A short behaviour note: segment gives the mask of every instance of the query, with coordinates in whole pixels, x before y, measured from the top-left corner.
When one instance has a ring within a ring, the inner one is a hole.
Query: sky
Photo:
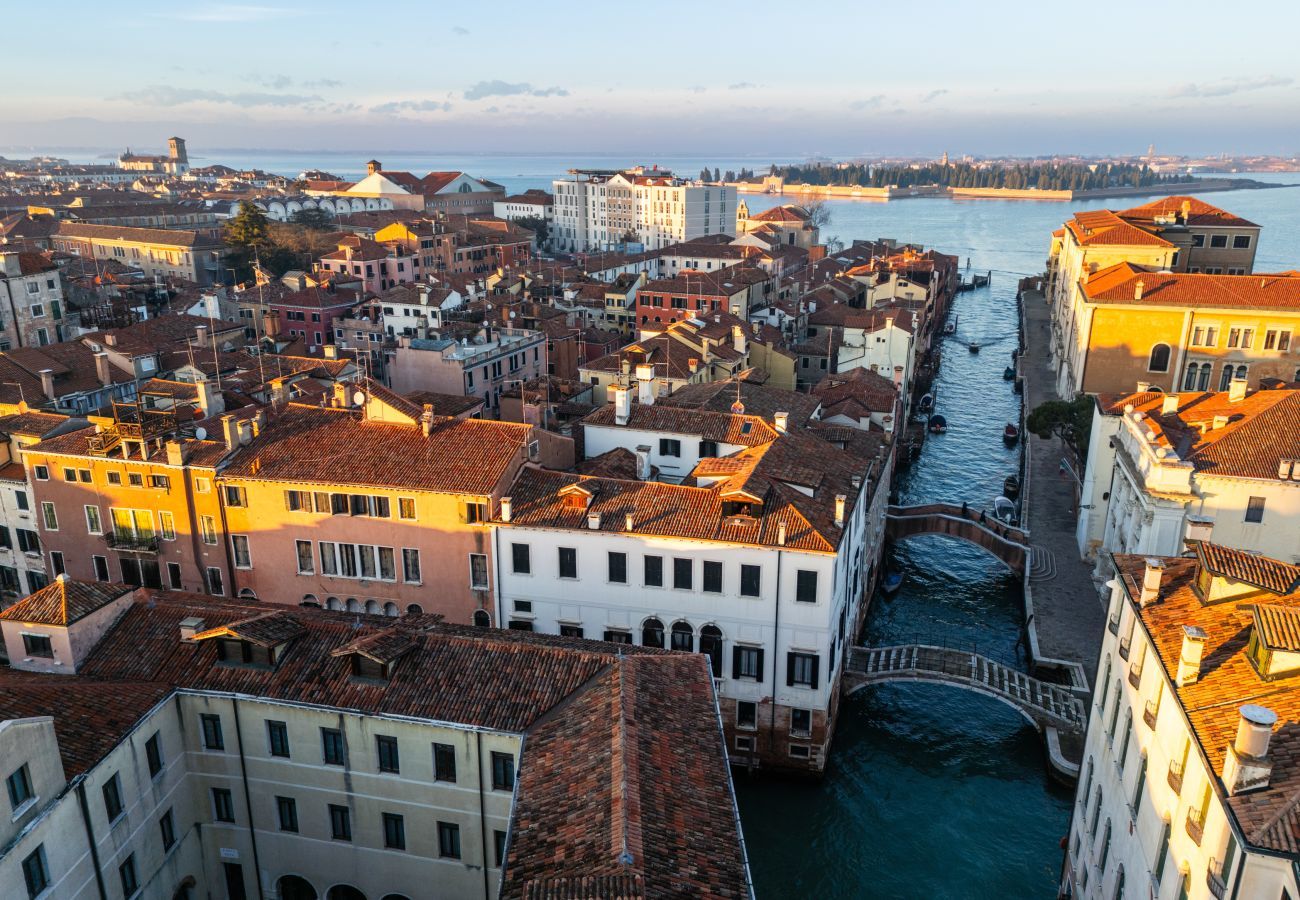
[[[1151,144],[1167,153],[1300,153],[1300,54],[1294,51],[1300,4],[1263,0],[1241,6],[1198,1],[986,2],[873,3],[862,0],[612,3],[392,1],[371,4],[330,0],[254,0],[246,3],[71,0],[56,6],[23,2],[4,12],[8,35],[47,34],[50,39],[6,40],[0,105],[0,152],[77,149],[158,151],[170,134],[182,134],[193,148],[458,153],[662,153],[784,157],[1090,154],[1141,153]]]

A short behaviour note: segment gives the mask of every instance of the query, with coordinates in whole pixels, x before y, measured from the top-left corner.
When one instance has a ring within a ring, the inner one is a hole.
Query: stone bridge
[[[994,518],[991,514],[949,503],[934,503],[914,506],[890,506],[887,511],[886,534],[890,539],[897,541],[923,534],[939,534],[961,539],[980,547],[997,558],[1016,574],[1023,577],[1030,560],[1029,532],[1007,525]]]
[[[969,650],[920,644],[881,647],[856,647],[852,649],[843,675],[845,692],[850,694],[870,684],[893,682],[922,682],[943,684],[975,692],[1000,700],[1018,711],[1047,738],[1051,729],[1082,735],[1087,725],[1087,713],[1083,702],[1066,687],[1036,679],[1025,673]]]

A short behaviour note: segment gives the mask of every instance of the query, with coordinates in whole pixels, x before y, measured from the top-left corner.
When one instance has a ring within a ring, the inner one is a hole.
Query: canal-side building
[[[1077,529],[1080,553],[1104,566],[1110,553],[1170,556],[1182,553],[1184,540],[1191,537],[1292,562],[1300,561],[1300,391],[1283,389],[1250,391],[1243,381],[1234,381],[1226,392],[1149,392],[1099,396],[1095,407]]]
[[[711,679],[703,657],[445,623],[421,614],[396,620],[60,578],[0,614],[10,665],[0,670],[0,750],[8,791],[0,797],[0,896],[8,898],[209,898],[213,900],[373,900],[401,898],[677,897],[751,898],[753,894]]]
[[[1115,556],[1116,577],[1110,582],[1109,611],[1065,858],[1060,896],[1105,900],[1116,897],[1189,898],[1283,898],[1300,896],[1300,792],[1297,740],[1300,704],[1300,567],[1209,543],[1192,542],[1193,557]]]

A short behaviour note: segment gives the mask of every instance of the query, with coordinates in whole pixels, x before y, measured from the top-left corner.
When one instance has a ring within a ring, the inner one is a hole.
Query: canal
[[[758,897],[880,898],[1024,898],[1053,896],[1059,861],[1058,841],[1068,827],[1070,793],[1047,780],[1041,737],[1014,710],[995,700],[949,687],[899,684],[869,687],[844,700],[827,774],[817,785],[738,776],[737,790]],[[1020,398],[1001,376],[1018,342],[1014,277],[995,274],[993,286],[956,297],[957,336],[943,341],[935,409],[949,420],[948,433],[928,438],[919,459],[897,481],[901,502],[960,501],[989,509],[1006,476],[1018,470],[1019,448],[1008,450],[1000,439],[1005,423],[1019,419]],[[904,585],[893,598],[874,597],[863,637],[872,644],[944,641],[978,645],[981,652],[1023,662],[1021,586],[1008,570],[985,552],[955,539],[924,535],[891,549],[888,563],[905,573]],[[966,349],[971,339],[982,344],[978,355]]]

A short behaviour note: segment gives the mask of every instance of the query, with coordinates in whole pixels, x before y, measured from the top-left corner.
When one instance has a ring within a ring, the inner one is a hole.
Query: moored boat
[[[994,499],[993,510],[994,518],[1003,523],[1009,525],[1014,526],[1018,526],[1018,513],[1015,505],[1011,500],[1004,496],[1000,496]]]
[[[1013,423],[1007,423],[1004,429],[1003,436],[1004,443],[1009,447],[1013,447],[1018,442],[1019,436],[1019,429]]]
[[[947,426],[946,420],[944,416],[940,414],[934,414],[929,417],[927,428],[931,434],[942,434],[946,432]]]
[[[922,413],[928,413],[932,411],[934,407],[934,395],[931,393],[927,393],[922,396],[918,402],[918,411]]]
[[[902,571],[892,570],[887,570],[881,578],[880,587],[883,594],[887,596],[892,595],[897,592],[903,582],[904,576]]]
[[[1004,496],[1014,501],[1018,498],[1020,487],[1020,481],[1018,476],[1013,474],[1008,476],[1004,479]]]
[[[979,353],[980,349],[980,343],[972,341],[968,344],[968,348],[971,353]]]
[[[1016,377],[1016,370],[1014,366],[1009,366],[1004,369],[1003,377],[1005,381],[1013,381]]]

